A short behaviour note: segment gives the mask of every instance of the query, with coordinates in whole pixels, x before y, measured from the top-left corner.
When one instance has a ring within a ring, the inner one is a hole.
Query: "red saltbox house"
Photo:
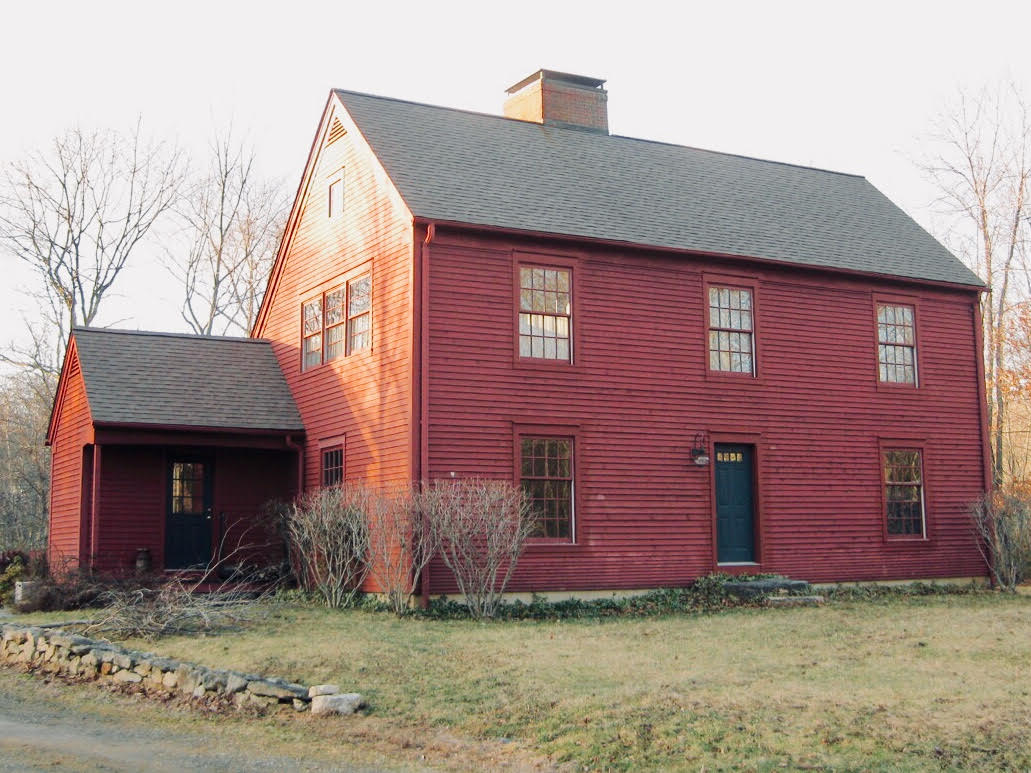
[[[512,86],[503,118],[344,91],[329,96],[254,332],[257,342],[75,330],[51,428],[54,462],[51,549],[100,566],[126,565],[138,547],[149,547],[160,567],[208,561],[229,520],[242,518],[265,498],[351,478],[385,483],[471,475],[515,480],[530,490],[544,517],[509,589],[516,591],[628,590],[681,584],[718,569],[776,572],[819,582],[985,576],[966,510],[988,485],[977,277],[862,177],[608,134],[604,81],[543,70]],[[433,563],[422,591],[437,594],[456,590],[444,565]],[[167,340],[191,350],[192,368],[166,360]],[[214,371],[223,379],[216,390],[197,387]],[[168,393],[155,411],[153,389]]]

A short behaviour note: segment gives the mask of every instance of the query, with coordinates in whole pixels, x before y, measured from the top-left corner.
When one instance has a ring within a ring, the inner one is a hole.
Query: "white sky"
[[[284,177],[295,190],[329,89],[335,87],[499,114],[506,87],[542,67],[608,79],[610,129],[616,133],[862,174],[927,227],[934,223],[928,206],[933,196],[913,164],[936,113],[958,88],[1009,78],[1031,91],[1031,3],[1025,2],[717,2],[459,2],[196,2],[5,2],[0,14],[1,162],[6,164],[71,126],[127,128],[141,115],[150,132],[174,138],[200,155],[213,126],[233,121],[257,146],[265,173]],[[98,322],[141,329],[182,329],[174,284],[157,262],[156,246],[141,251]],[[18,291],[29,279],[9,254],[0,254],[0,346],[20,334],[20,315],[35,313]]]

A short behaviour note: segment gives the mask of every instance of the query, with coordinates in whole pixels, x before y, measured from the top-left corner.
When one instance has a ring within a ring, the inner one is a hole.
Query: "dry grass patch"
[[[1031,736],[1026,719],[1031,711],[1031,598],[982,595],[836,604],[814,609],[740,610],[716,616],[490,624],[397,619],[380,614],[289,608],[273,609],[263,629],[216,636],[162,640],[155,648],[172,656],[218,666],[279,674],[307,683],[331,682],[366,694],[374,718],[419,732],[443,729],[480,738],[511,738],[555,757],[596,768],[800,767],[889,770],[1027,768],[1031,765]]]

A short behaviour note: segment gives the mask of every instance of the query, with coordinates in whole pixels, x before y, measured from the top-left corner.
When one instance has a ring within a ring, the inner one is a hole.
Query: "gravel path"
[[[382,768],[366,766],[337,766],[276,754],[273,741],[258,748],[215,741],[201,732],[148,725],[133,715],[133,707],[112,703],[113,712],[92,709],[79,700],[61,701],[62,691],[73,689],[66,686],[45,685],[0,667],[0,771],[35,771],[59,769],[77,771],[369,771]]]

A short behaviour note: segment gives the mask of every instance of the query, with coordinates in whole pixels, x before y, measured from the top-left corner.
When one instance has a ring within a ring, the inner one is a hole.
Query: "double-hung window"
[[[348,356],[371,347],[371,295],[372,291],[371,274],[367,272],[302,303],[302,357],[303,369],[307,370],[322,363]]]
[[[569,268],[519,265],[519,278],[518,348],[520,357],[572,363],[573,353],[572,326],[572,301],[571,272]]]
[[[755,340],[754,335],[753,294],[751,289],[747,288],[716,285],[709,285],[708,290],[708,366],[710,371],[742,374],[756,376]]]
[[[882,457],[886,530],[889,537],[923,537],[926,533],[924,499],[922,454],[919,449],[895,448],[882,448]]]
[[[573,534],[574,504],[574,439],[569,437],[521,436],[518,445],[520,456],[520,483],[530,500],[537,519],[534,536],[572,540]]]
[[[916,386],[918,382],[915,322],[915,311],[912,305],[898,304],[878,303],[876,308],[878,355],[878,380],[883,383],[909,385]]]

